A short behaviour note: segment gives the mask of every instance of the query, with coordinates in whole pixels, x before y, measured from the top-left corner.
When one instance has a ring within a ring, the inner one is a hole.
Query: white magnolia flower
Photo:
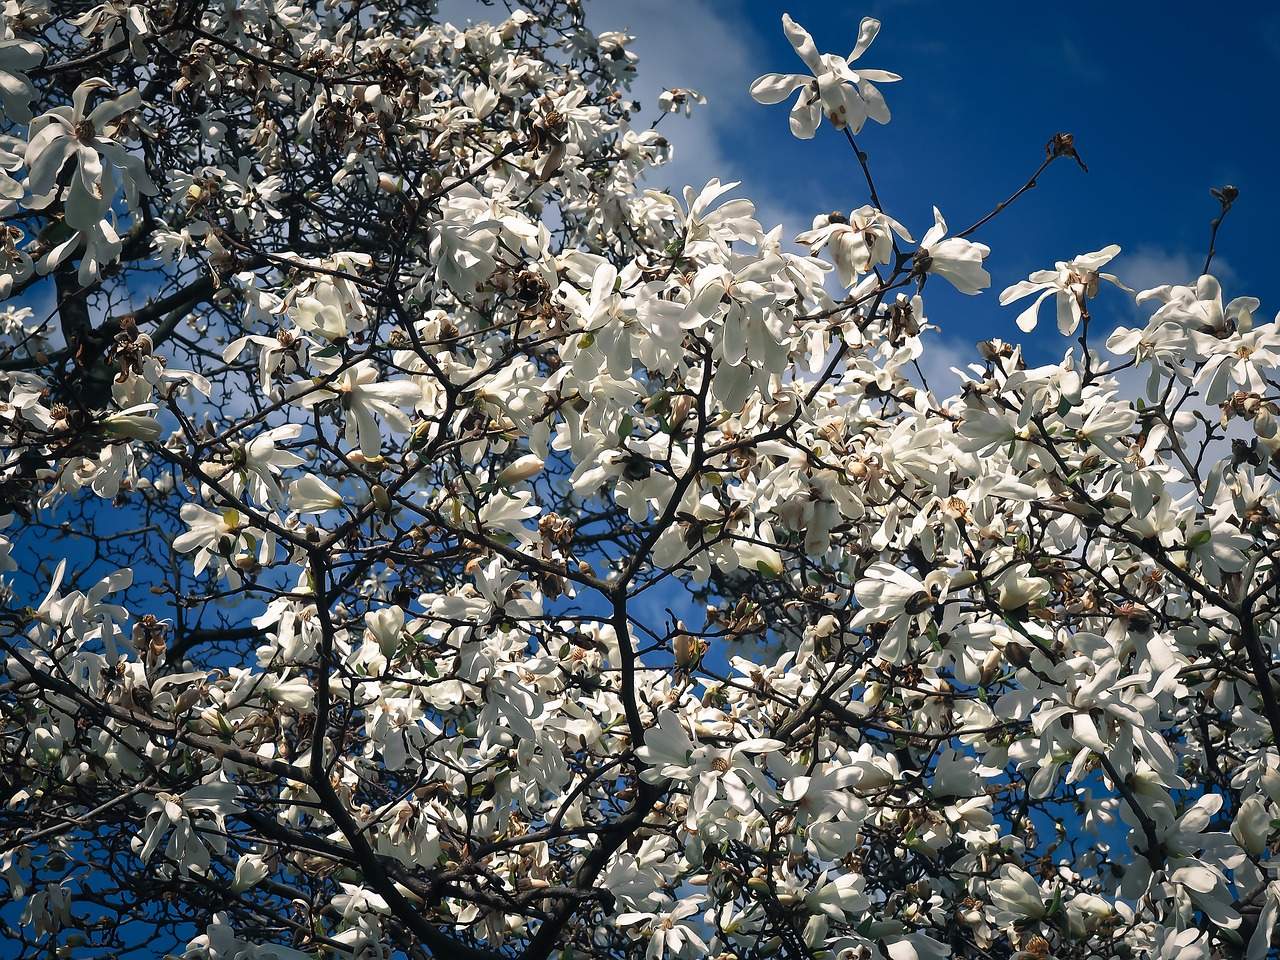
[[[274,400],[279,398],[278,381],[292,375],[305,362],[313,341],[283,331],[276,336],[247,335],[232,341],[223,351],[223,359],[229,363],[236,361],[248,346],[257,348],[259,383],[266,394]]]
[[[812,890],[805,898],[805,905],[811,912],[824,914],[831,919],[838,922],[844,920],[846,916],[855,916],[866,910],[869,904],[869,899],[863,891],[864,879],[861,875],[849,873],[832,876],[830,871],[825,871],[816,879]]]
[[[346,314],[341,305],[332,299],[309,295],[299,297],[293,304],[291,315],[299,327],[330,341],[346,337],[347,331]]]
[[[150,805],[143,829],[133,840],[134,853],[144,862],[149,861],[166,835],[170,837],[165,849],[166,858],[178,864],[184,874],[193,866],[204,872],[210,864],[209,847],[219,852],[225,849],[225,840],[222,835],[225,819],[243,809],[238,800],[239,788],[219,775],[180,794],[158,793]],[[218,829],[210,829],[200,823],[211,819]]]
[[[873,623],[888,621],[890,625],[881,643],[877,656],[891,662],[898,662],[907,650],[910,626],[913,622],[923,627],[930,620],[933,607],[945,594],[949,579],[944,571],[932,571],[922,580],[907,571],[886,563],[879,562],[871,565],[855,586],[855,595],[861,607],[849,625],[855,628],[865,627]]]
[[[1266,395],[1280,363],[1280,328],[1274,322],[1243,332],[1238,332],[1228,339],[1212,341],[1212,354],[1194,380],[1194,385],[1203,391],[1206,403],[1222,403],[1235,387],[1251,394]]]
[[[126,438],[144,441],[153,441],[158,439],[163,431],[162,426],[151,414],[156,410],[155,404],[146,403],[138,405],[107,417],[103,422],[103,426],[109,435],[116,438]]]
[[[220,167],[221,182],[218,186],[219,199],[231,211],[236,228],[243,231],[252,229],[263,230],[269,219],[280,220],[283,216],[274,204],[284,192],[284,180],[277,174],[258,177],[254,172],[253,165],[248,157],[241,156],[236,168]]]
[[[760,790],[758,763],[748,757],[785,747],[781,741],[764,738],[747,739],[725,748],[699,744],[690,737],[683,723],[675,713],[666,710],[659,718],[658,725],[647,730],[644,743],[635,753],[647,766],[640,776],[648,782],[659,782],[665,778],[673,778],[689,786],[692,790],[686,822],[693,827],[702,814],[722,795],[738,813],[747,813],[754,807],[753,794]]]
[[[366,459],[375,459],[381,455],[382,437],[379,419],[396,433],[410,433],[411,421],[402,408],[413,406],[422,396],[421,388],[408,380],[381,381],[378,369],[371,361],[363,360],[339,374],[321,390],[313,389],[306,385],[307,393],[295,388],[300,406],[311,407],[336,395],[340,398],[345,417],[344,436],[348,444],[358,449]]]
[[[912,237],[902,224],[868,204],[850,213],[847,219],[838,213],[823,215],[814,218],[813,229],[796,235],[795,242],[809,245],[812,254],[816,254],[826,247],[839,272],[839,280],[842,286],[852,288],[858,281],[858,276],[871,270],[875,264],[888,264],[893,258],[894,246],[893,233],[905,242],[912,242]]]
[[[534,535],[522,522],[540,514],[540,508],[531,502],[533,494],[528,490],[515,491],[506,490],[486,502],[479,512],[478,520],[480,528],[493,535],[521,542],[532,542]]]
[[[755,210],[754,203],[744,198],[734,198],[715,205],[721,196],[739,185],[739,181],[724,183],[713,177],[700,192],[687,185],[683,193],[688,216],[681,214],[685,236],[684,255],[691,258],[711,254],[728,254],[730,244],[736,241],[756,242],[761,233],[761,225],[753,217]]]
[[[238,937],[229,915],[223,911],[213,915],[204,932],[191,939],[183,956],[191,958],[259,957],[265,960],[313,960],[314,952],[304,952],[282,944],[273,944],[266,948]]]
[[[997,601],[1001,608],[1007,610],[1017,610],[1046,595],[1051,589],[1052,585],[1043,578],[1032,576],[1030,564],[1022,563],[1007,567],[996,580],[998,590]]]
[[[544,460],[532,454],[527,454],[518,458],[500,471],[496,479],[497,486],[506,487],[535,477],[541,472],[545,464]]]
[[[58,176],[68,163],[74,163],[75,170],[65,208],[66,223],[78,230],[87,231],[95,229],[106,211],[115,192],[103,162],[104,158],[122,173],[127,195],[158,193],[158,189],[147,174],[142,159],[129,153],[116,138],[116,129],[122,116],[142,106],[141,96],[136,88],[105,100],[89,111],[88,100],[95,91],[115,88],[104,79],[90,79],[79,85],[72,94],[72,106],[59,106],[32,120],[30,138],[26,152],[30,192],[35,196],[31,208],[40,209],[52,202],[58,191]]]
[[[99,35],[101,48],[104,52],[127,38],[130,52],[139,63],[145,64],[150,62],[145,39],[154,33],[145,5],[124,3],[119,0],[111,0],[94,7],[80,17],[71,18],[71,23],[79,28],[80,34],[87,39]]]
[[[317,275],[300,286],[290,304],[290,314],[299,327],[328,341],[344,338],[365,329],[368,313],[357,283],[351,278],[370,266],[369,256],[344,252],[318,261],[301,260],[302,263],[330,272]],[[247,186],[243,189],[256,192],[249,195],[261,195],[266,180],[259,184]]]
[[[1031,332],[1037,324],[1039,306],[1048,296],[1056,294],[1058,328],[1064,336],[1072,334],[1087,312],[1086,300],[1096,296],[1100,280],[1106,280],[1129,292],[1133,292],[1111,274],[1097,272],[1099,268],[1106,264],[1120,252],[1120,246],[1113,244],[1098,251],[1080,256],[1070,261],[1057,261],[1054,270],[1035,271],[1028,279],[1010,286],[1001,293],[999,301],[1002,306],[1039,291],[1040,295],[1017,319],[1018,327],[1025,332]]]
[[[283,495],[277,478],[283,470],[301,465],[305,461],[302,457],[278,447],[277,443],[298,438],[303,430],[300,424],[286,424],[263,431],[242,444],[232,447],[229,453],[216,462],[206,465],[206,472],[212,477],[219,480],[232,496],[239,496],[246,491],[261,505],[269,508],[277,505]]]
[[[237,863],[233,882],[230,889],[232,893],[240,893],[251,888],[267,877],[270,872],[270,866],[265,856],[258,854],[248,854],[239,858]]]
[[[645,954],[646,960],[659,960],[667,956],[707,956],[708,948],[692,927],[681,922],[702,910],[706,898],[699,895],[685,898],[663,911],[654,913],[634,911],[620,914],[615,922],[621,927],[639,927],[650,939]]]
[[[1083,938],[1094,931],[1114,917],[1116,913],[1115,908],[1103,898],[1093,894],[1082,893],[1074,896],[1066,905],[1068,924],[1073,936]]]
[[[261,691],[264,698],[282,703],[298,711],[305,711],[311,708],[315,692],[310,680],[302,676],[296,676],[291,678],[269,677],[262,684]]]
[[[30,255],[16,246],[23,238],[23,232],[17,226],[7,226],[0,230],[0,300],[9,297],[15,283],[20,283],[32,274],[34,268],[34,264]],[[38,341],[44,338],[40,327],[32,327],[33,333]],[[12,330],[14,316],[10,313],[4,326]],[[27,310],[30,315],[30,308],[18,308]],[[0,181],[4,177],[0,172]]]
[[[769,545],[767,540],[752,540],[736,536],[732,541],[734,553],[741,568],[757,572],[767,577],[773,578],[781,575],[784,568],[782,556],[778,551]]]
[[[1212,949],[1207,932],[1193,927],[1181,930],[1161,927],[1152,930],[1150,943],[1148,949],[1151,960],[1207,960],[1212,954]]]
[[[1223,337],[1233,331],[1247,332],[1253,328],[1253,311],[1260,306],[1260,300],[1252,297],[1236,297],[1224,305],[1221,285],[1215,277],[1209,274],[1202,274],[1192,286],[1164,285],[1141,291],[1135,296],[1138,303],[1157,301],[1161,304],[1152,316],[1149,323],[1172,322],[1178,324],[1196,339]]]
[[[103,209],[107,216],[91,223],[88,227],[68,232],[70,236],[38,259],[37,269],[40,274],[48,274],[80,247],[84,248],[77,274],[78,281],[84,285],[97,281],[101,275],[103,266],[115,261],[123,249],[123,243],[112,222],[110,211]],[[71,200],[67,201],[66,223],[71,224]],[[77,180],[72,183],[71,193],[76,194],[79,189]],[[89,208],[82,207],[82,213]]]
[[[238,511],[232,508],[221,512],[209,510],[195,503],[185,503],[180,510],[180,517],[191,528],[174,539],[173,548],[180,553],[195,552],[194,571],[197,575],[204,571],[211,563],[235,585],[239,583],[236,567],[270,562],[274,555],[274,535],[250,527]],[[253,552],[256,546],[258,553],[255,561]]]
[[[687,118],[691,115],[693,103],[704,105],[708,102],[705,97],[696,91],[688,88],[665,89],[659,97],[659,110],[665,113],[678,112],[682,110]]]
[[[789,117],[793,135],[803,139],[812,138],[824,113],[836,128],[858,133],[868,118],[883,124],[889,121],[890,113],[880,92],[873,86],[873,82],[892,82],[901,79],[898,75],[880,70],[854,70],[848,65],[860,56],[877,36],[881,22],[870,17],[862,19],[857,43],[847,58],[819,53],[810,35],[784,13],[782,27],[793,47],[812,72],[812,76],[797,74],[767,74],[754,81],[750,89],[751,95],[760,103],[771,104],[780,102],[798,88],[803,88]]]
[[[943,239],[946,233],[947,225],[940,212],[934,207],[935,225],[927,231],[915,256],[916,270],[936,274],[945,278],[962,293],[974,295],[990,285],[990,276],[983,266],[983,262],[990,252],[990,248],[985,245],[958,238]]]
[[[1263,796],[1255,794],[1242,802],[1234,823],[1231,827],[1231,833],[1244,849],[1254,856],[1262,854],[1276,831],[1272,824],[1276,821],[1274,805],[1269,805]]]
[[[224,541],[237,539],[241,527],[240,518],[237,511],[217,512],[209,510],[192,503],[182,505],[180,516],[191,529],[175,539],[173,546],[180,553],[199,551],[194,571],[199,574],[208,563],[212,555],[222,549]]]
[[[39,64],[44,59],[44,51],[39,44],[29,40],[7,39],[0,41],[0,102],[7,117],[17,123],[28,123],[32,118],[30,103],[38,95],[25,71]]]
[[[994,911],[993,921],[997,926],[1004,927],[1030,920],[1038,920],[1046,914],[1044,893],[1031,875],[1016,865],[1007,863],[1001,866],[998,879],[990,881],[987,885],[988,898]]]

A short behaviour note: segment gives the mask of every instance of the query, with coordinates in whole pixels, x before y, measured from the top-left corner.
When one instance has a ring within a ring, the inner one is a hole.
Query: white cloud
[[[975,374],[967,369],[969,364],[981,361],[975,344],[940,335],[935,331],[926,333],[922,336],[923,352],[916,362],[925,384],[931,391],[936,401],[942,402],[956,395],[959,391],[962,380],[955,370],[965,371],[970,378],[976,378]]]
[[[664,88],[692,88],[708,98],[707,106],[695,106],[691,119],[673,115],[663,120],[659,129],[675,148],[671,162],[650,174],[649,181],[655,188],[669,188],[677,195],[685,184],[700,188],[711,179],[746,181],[732,195],[748,197],[757,205],[757,217],[766,229],[783,222],[785,240],[811,225],[812,215],[793,210],[754,177],[751,162],[727,153],[722,135],[762,108],[749,97],[749,84],[767,68],[761,66],[744,25],[747,21],[735,3],[704,0],[650,0],[641,6],[630,0],[593,0],[587,7],[588,24],[595,30],[622,29],[636,37],[632,49],[639,56],[638,76],[633,85],[633,96],[640,101],[645,122],[657,116],[658,97]]]
[[[1151,246],[1141,246],[1132,251],[1125,251],[1112,265],[1120,279],[1137,291],[1168,284],[1192,285],[1200,274],[1204,264],[1203,252],[1171,251]],[[1228,261],[1219,254],[1213,260],[1210,271],[1223,284],[1224,288],[1229,288],[1237,278]]]
[[[1204,266],[1204,254],[1200,252],[1172,251],[1152,246],[1141,246],[1132,251],[1125,250],[1111,265],[1119,279],[1134,290],[1134,294],[1163,285],[1194,286]],[[1225,302],[1239,296],[1252,294],[1249,290],[1241,289],[1238,274],[1222,254],[1217,254],[1211,263],[1210,272],[1221,284]],[[1145,323],[1160,302],[1152,300],[1142,303],[1131,301],[1129,316],[1124,316],[1118,311],[1109,317],[1109,327],[1125,324]]]

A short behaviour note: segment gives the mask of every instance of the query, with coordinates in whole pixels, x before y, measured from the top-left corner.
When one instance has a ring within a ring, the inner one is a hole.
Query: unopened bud
[[[1008,643],[1004,648],[1004,654],[1009,663],[1016,667],[1025,668],[1030,664],[1030,657],[1028,652],[1025,647],[1018,643]]]
[[[521,457],[505,468],[498,475],[497,480],[498,486],[506,486],[529,479],[537,475],[543,469],[544,461],[535,455],[530,454]]]
[[[688,416],[692,403],[692,397],[687,394],[679,394],[670,400],[670,411],[669,424],[672,429],[678,428]]]
[[[687,632],[679,631],[672,638],[672,647],[677,666],[683,669],[688,669],[694,666],[700,658],[701,651],[697,640]]]
[[[107,418],[104,422],[108,435],[115,438],[125,438],[143,441],[153,441],[158,439],[162,432],[161,424],[153,417],[137,414],[126,414],[122,413]]]

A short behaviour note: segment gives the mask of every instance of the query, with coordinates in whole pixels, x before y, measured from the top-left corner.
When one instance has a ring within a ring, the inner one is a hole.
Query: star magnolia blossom
[[[855,70],[849,65],[861,56],[878,34],[881,25],[879,20],[868,17],[861,21],[857,43],[847,58],[819,53],[810,35],[784,13],[782,20],[784,32],[795,50],[812,72],[812,76],[775,74],[766,74],[752,83],[750,93],[757,101],[766,104],[779,103],[800,87],[801,92],[791,112],[790,124],[793,135],[803,139],[812,138],[824,114],[838,130],[847,128],[854,134],[859,133],[868,117],[882,124],[889,122],[890,115],[882,95],[873,84],[877,82],[893,82],[901,79],[898,75],[880,70]]]
[[[1028,334],[1037,326],[1039,305],[1051,295],[1056,296],[1057,322],[1060,333],[1065,336],[1071,335],[1088,312],[1086,300],[1096,297],[1100,280],[1105,280],[1132,293],[1114,275],[1098,272],[1098,268],[1109,262],[1120,252],[1120,246],[1112,244],[1094,253],[1082,255],[1070,261],[1056,263],[1054,270],[1035,271],[1029,278],[1005,289],[999,297],[1002,306],[1039,291],[1039,297],[1016,318],[1019,328]]]
[[[944,277],[961,292],[970,295],[975,295],[990,285],[990,275],[981,265],[990,252],[988,246],[959,238],[944,238],[947,230],[947,225],[940,212],[934,207],[935,225],[926,232],[916,256],[918,269]]]
[[[61,107],[36,117],[31,124],[32,134],[26,149],[25,163],[29,171],[29,188],[34,197],[32,205],[38,208],[52,201],[58,192],[56,180],[67,165],[75,167],[66,199],[66,219],[71,226],[85,231],[94,229],[105,213],[116,187],[107,180],[108,171],[103,164],[104,157],[123,173],[126,192],[134,194],[139,191],[151,193],[157,191],[140,158],[128,152],[109,132],[125,113],[141,106],[141,96],[136,88],[106,100],[89,111],[87,103],[96,90],[111,89],[111,84],[102,79],[93,79],[80,84],[73,93],[72,108]]]
[[[912,242],[912,238],[903,226],[883,213],[868,205],[852,212],[847,220],[840,214],[831,214],[814,218],[813,229],[796,236],[795,241],[809,246],[815,255],[826,247],[837,268],[840,285],[851,288],[856,284],[858,276],[870,270],[877,264],[888,264],[892,259],[894,248],[893,233],[905,242]]]
[[[1059,265],[1005,291],[1000,301],[1056,299],[1062,359],[1037,365],[1002,338],[980,343],[951,396],[931,370],[934,275],[980,296],[994,251],[934,220],[900,224],[868,197],[813,219],[797,253],[729,181],[652,191],[642,178],[672,150],[629,94],[636,63],[626,34],[591,32],[574,4],[535,0],[500,21],[446,25],[428,4],[300,4],[42,3],[0,4],[0,206],[9,225],[0,236],[0,768],[0,921],[22,954],[83,959],[146,950],[181,959],[423,956],[510,960],[742,957],[1266,960],[1280,913],[1280,709],[1272,676],[1280,646],[1280,334],[1255,297],[1228,297],[1213,276],[1152,287],[1146,325],[1114,329],[1093,299],[1116,246]],[[889,115],[874,85],[897,77],[852,67],[880,27],[865,19],[849,59],[827,55],[788,17],[784,31],[814,76],[765,76],[751,88],[766,103],[797,93],[792,129],[812,137],[823,114],[849,134]],[[657,109],[674,113],[701,98],[672,88]]]

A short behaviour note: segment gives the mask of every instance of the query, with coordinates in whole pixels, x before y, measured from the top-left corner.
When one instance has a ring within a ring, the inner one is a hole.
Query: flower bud
[[[676,665],[682,669],[689,669],[695,666],[700,659],[701,649],[697,640],[692,635],[680,629],[672,638],[672,647],[675,657]]]
[[[254,886],[267,876],[269,872],[269,868],[264,857],[258,854],[248,854],[241,857],[236,865],[234,878],[231,888],[231,892],[240,893]]]
[[[508,486],[531,478],[540,473],[544,466],[544,461],[531,453],[521,457],[505,468],[498,474],[497,481],[498,486]]]
[[[405,622],[404,610],[398,606],[392,606],[384,609],[370,612],[365,617],[366,635],[376,642],[382,655],[389,661],[395,657],[399,647]]]
[[[670,406],[669,425],[674,432],[687,418],[692,406],[692,397],[687,394],[679,394],[671,399]]]
[[[1019,643],[1012,642],[1005,645],[1004,650],[1004,655],[1010,664],[1016,667],[1025,668],[1031,663],[1028,650]]]
[[[104,421],[104,425],[110,437],[119,438],[127,438],[142,441],[154,441],[158,439],[162,432],[161,424],[153,417],[137,414],[121,413],[108,418]]]
[[[341,506],[343,502],[342,496],[317,477],[312,475],[307,475],[289,484],[289,508],[298,513],[318,513]]]

